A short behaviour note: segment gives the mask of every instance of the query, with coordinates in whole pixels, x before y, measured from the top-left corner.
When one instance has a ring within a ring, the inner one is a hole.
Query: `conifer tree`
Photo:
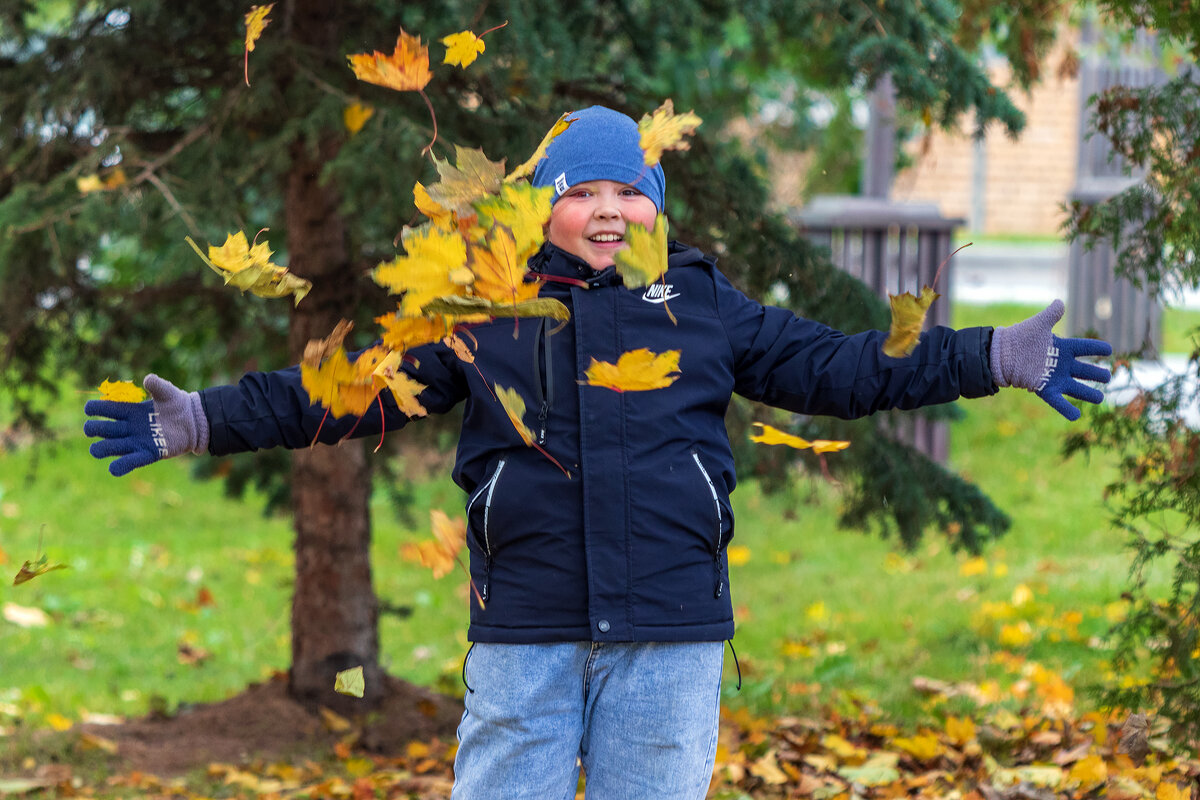
[[[278,0],[244,71],[242,21],[249,2],[17,0],[0,11],[0,384],[25,423],[37,425],[66,373],[94,386],[101,378],[156,372],[189,389],[234,379],[247,369],[295,364],[307,339],[325,336],[342,316],[366,323],[389,305],[365,273],[395,254],[394,237],[415,215],[410,187],[434,172],[421,150],[432,135],[423,99],[358,83],[346,65],[347,53],[390,49],[400,27],[432,44],[456,31],[509,25],[487,37],[485,54],[468,70],[437,65],[428,93],[437,113],[440,142],[482,148],[491,157],[522,161],[561,111],[601,102],[638,116],[668,98],[706,119],[691,152],[666,158],[673,235],[721,255],[724,270],[752,295],[783,287],[794,310],[850,331],[886,324],[886,310],[865,287],[833,268],[768,207],[760,157],[727,134],[727,122],[754,114],[773,88],[786,83],[802,98],[865,87],[888,71],[906,108],[946,125],[971,112],[980,127],[996,123],[1015,135],[1024,121],[1002,89],[990,85],[974,52],[984,30],[1019,55],[1017,76],[1027,81],[1053,18],[1032,1],[983,11],[958,2],[711,0],[584,2],[525,0],[495,5],[462,2],[411,4],[365,0]],[[251,463],[260,477],[289,463],[297,551],[290,690],[298,698],[328,703],[335,669],[365,665],[368,704],[379,699],[377,601],[370,582],[368,497],[373,466],[358,443],[240,460],[232,470],[242,482]],[[855,440],[839,472],[852,487],[846,521],[897,532],[910,544],[930,525],[952,532],[953,543],[973,548],[1005,529],[1008,520],[975,487],[879,433],[885,419],[850,423],[811,421],[812,433]],[[299,307],[237,295],[207,273],[183,239],[219,244],[229,231],[265,229],[280,262],[315,285]],[[760,451],[742,453],[743,470],[778,480],[787,472],[783,455]],[[356,102],[375,111],[357,134],[348,130],[343,113]],[[81,191],[81,178],[101,182],[97,191]]]

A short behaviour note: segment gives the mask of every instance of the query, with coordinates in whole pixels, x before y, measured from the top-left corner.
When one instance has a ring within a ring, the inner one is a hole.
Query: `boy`
[[[581,761],[592,798],[703,798],[710,781],[716,747],[723,644],[734,632],[725,552],[734,531],[729,498],[736,478],[723,418],[732,392],[800,413],[848,417],[986,395],[1011,384],[1032,390],[1071,420],[1080,415],[1062,394],[1096,403],[1103,395],[1075,378],[1107,383],[1110,372],[1074,358],[1111,353],[1106,343],[1053,337],[1062,302],[1009,329],[927,330],[911,357],[896,360],[883,355],[881,331],[849,336],[742,296],[699,250],[671,242],[664,292],[627,290],[613,265],[631,222],[650,227],[664,206],[665,180],[661,167],[645,168],[635,121],[610,109],[595,107],[575,113],[576,121],[551,143],[531,182],[555,188],[546,244],[527,266],[546,281],[541,295],[558,298],[571,309],[571,321],[552,336],[545,321],[513,340],[511,319],[474,326],[478,369],[466,366],[442,344],[422,347],[406,370],[428,388],[419,397],[432,413],[466,402],[453,479],[466,491],[471,576],[487,607],[472,603],[464,705],[453,798],[573,798]],[[237,384],[187,393],[151,374],[144,382],[153,399],[140,404],[90,401],[86,413],[112,418],[85,423],[95,457],[121,456],[109,466],[114,475],[184,452],[223,454],[273,446],[300,447],[339,440],[356,422],[349,418],[330,424],[301,387],[298,369],[248,374]],[[679,379],[663,390],[621,393],[581,384],[591,358],[615,363],[622,352],[639,348],[681,351]],[[523,442],[480,375],[532,399],[536,440],[566,471]],[[353,434],[378,434],[379,415],[366,415]],[[387,398],[388,430],[408,422]],[[676,325],[660,306],[669,299]]]

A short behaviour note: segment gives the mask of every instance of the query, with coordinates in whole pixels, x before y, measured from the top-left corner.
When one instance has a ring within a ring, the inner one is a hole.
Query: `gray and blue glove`
[[[1082,412],[1067,400],[1066,396],[1092,403],[1101,403],[1104,394],[1097,388],[1080,383],[1080,379],[1105,384],[1111,379],[1110,370],[1078,360],[1082,356],[1107,356],[1112,354],[1112,347],[1101,339],[1061,338],[1052,334],[1051,330],[1064,314],[1064,306],[1061,300],[1055,300],[1046,309],[1014,326],[996,328],[993,335],[990,357],[991,368],[996,385],[1020,387],[1030,390],[1070,421],[1078,420]]]
[[[83,426],[86,437],[103,437],[90,445],[89,452],[97,459],[118,456],[109,466],[110,473],[118,477],[159,460],[187,452],[202,453],[208,451],[209,427],[198,392],[185,392],[154,374],[148,374],[142,383],[152,399],[136,403],[101,400],[87,401],[84,411],[86,415],[108,419],[88,419]]]

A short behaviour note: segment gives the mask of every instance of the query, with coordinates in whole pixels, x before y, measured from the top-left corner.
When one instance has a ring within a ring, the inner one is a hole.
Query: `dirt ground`
[[[117,744],[122,771],[138,771],[165,777],[179,775],[214,762],[235,764],[258,758],[271,761],[302,757],[330,748],[348,733],[334,730],[318,710],[310,710],[288,697],[286,676],[282,675],[266,682],[253,685],[234,697],[216,703],[185,707],[172,716],[150,716],[116,725],[84,726],[82,730]],[[361,733],[356,746],[375,754],[388,755],[399,753],[412,739],[427,740],[437,737],[453,739],[462,711],[460,701],[388,676],[387,693],[380,709],[352,722]]]

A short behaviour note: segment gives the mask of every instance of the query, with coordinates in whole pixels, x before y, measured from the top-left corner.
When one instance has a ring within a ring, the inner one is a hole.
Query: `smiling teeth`
[[[616,234],[600,234],[589,238],[593,241],[598,242],[612,242],[623,241],[623,236]]]

